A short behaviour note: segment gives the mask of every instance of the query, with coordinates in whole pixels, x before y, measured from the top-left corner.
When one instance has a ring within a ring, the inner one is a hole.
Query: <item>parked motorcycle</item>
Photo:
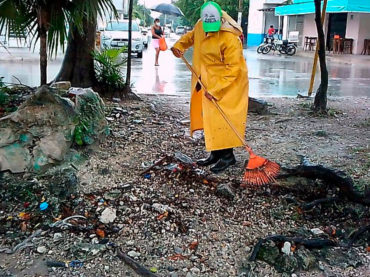
[[[277,40],[267,39],[267,41],[260,45],[257,49],[257,53],[268,54],[271,50],[275,51],[279,51],[282,54],[288,54],[286,55],[292,56],[297,53],[296,52],[297,48],[295,44],[293,43],[289,43],[289,41],[287,40]]]
[[[263,42],[259,45],[257,49],[257,53],[261,54],[264,47],[271,43],[272,43],[272,39],[270,38],[265,37]]]

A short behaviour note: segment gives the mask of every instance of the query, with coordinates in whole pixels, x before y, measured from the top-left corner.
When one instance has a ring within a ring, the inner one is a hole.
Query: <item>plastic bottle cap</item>
[[[48,203],[46,202],[42,202],[40,205],[40,210],[43,211],[47,209],[48,207]]]

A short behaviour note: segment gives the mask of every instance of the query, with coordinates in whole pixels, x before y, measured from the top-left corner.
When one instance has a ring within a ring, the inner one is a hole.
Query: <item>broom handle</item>
[[[235,134],[246,148],[247,148],[247,150],[251,152],[252,150],[247,144],[244,139],[237,130],[227,116],[219,105],[214,98],[212,98],[212,102],[218,110],[231,129],[232,129]],[[198,81],[205,91],[208,92],[207,88],[205,86],[193,68],[183,55],[181,57],[184,62],[188,68],[196,77]]]

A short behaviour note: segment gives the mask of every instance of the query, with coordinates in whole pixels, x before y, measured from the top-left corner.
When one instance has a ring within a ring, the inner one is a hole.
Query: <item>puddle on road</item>
[[[250,96],[256,97],[263,96],[295,96],[299,93],[305,94],[309,86],[312,63],[309,59],[297,56],[290,57],[275,55],[264,56],[258,54],[251,50],[246,50],[245,53],[247,60],[249,72],[250,86]],[[135,88],[138,93],[155,94],[189,95],[189,91],[191,74],[181,60],[173,57],[172,53],[168,51],[160,53],[159,61],[160,67],[154,67],[154,49],[150,46],[144,53],[143,59],[134,58],[132,68],[132,82]],[[370,68],[363,65],[351,65],[335,63],[329,63],[329,95],[338,96],[370,96]],[[3,76],[5,82],[18,83],[16,77],[23,83],[32,86],[38,85],[40,79],[38,61],[32,62],[0,62],[0,76]],[[52,80],[58,72],[61,65],[61,59],[48,62],[48,81]],[[186,56],[190,61],[192,54],[190,50]],[[319,84],[319,72],[317,75],[316,88]],[[175,40],[168,40],[169,47]]]

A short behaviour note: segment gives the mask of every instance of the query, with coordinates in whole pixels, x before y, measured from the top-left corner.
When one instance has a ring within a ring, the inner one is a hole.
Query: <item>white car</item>
[[[164,27],[164,33],[165,37],[170,37],[170,35],[171,31],[169,27]]]
[[[129,20],[119,20],[117,21],[111,21],[107,23],[107,25],[102,34],[101,43],[101,49],[110,48],[120,48],[128,45],[128,30]],[[143,38],[139,26],[136,22],[132,22],[132,52],[137,54],[138,58],[142,58],[143,54],[143,47],[144,49]]]
[[[143,44],[145,48],[147,48],[149,43],[149,33],[147,28],[143,27],[140,26],[140,30],[143,38]]]

